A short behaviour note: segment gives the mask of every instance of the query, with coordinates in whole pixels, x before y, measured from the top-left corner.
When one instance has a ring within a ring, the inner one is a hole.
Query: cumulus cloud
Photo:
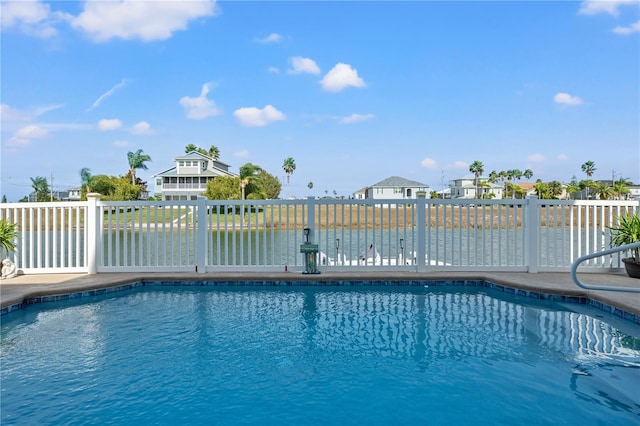
[[[2,123],[15,122],[27,122],[33,120],[33,115],[29,113],[15,109],[11,108],[8,104],[0,104],[0,118]]]
[[[627,5],[637,5],[638,0],[588,0],[582,2],[578,13],[585,15],[592,15],[600,13],[607,13],[613,16],[618,16],[620,6]]]
[[[339,92],[350,86],[359,88],[367,86],[363,79],[358,76],[357,70],[351,67],[351,65],[342,63],[338,63],[326,74],[320,82],[324,91],[331,92]]]
[[[215,102],[207,98],[207,94],[208,94],[212,85],[211,83],[204,83],[199,97],[191,97],[185,96],[178,102],[183,106],[187,118],[197,120],[221,114],[222,112],[215,104]]]
[[[262,38],[258,38],[254,40],[257,42],[263,44],[270,44],[282,42],[284,38],[280,34],[274,33],[272,33],[267,36]]]
[[[271,73],[278,74],[280,73],[280,69],[276,67],[270,67],[266,70]]]
[[[28,125],[28,126],[20,128],[13,137],[10,138],[6,143],[7,146],[12,147],[17,147],[29,145],[32,139],[38,139],[46,137],[50,133],[45,129],[36,125]]]
[[[98,122],[98,126],[99,130],[104,131],[111,131],[116,130],[122,127],[122,123],[121,120],[117,119],[102,119]]]
[[[351,115],[346,117],[341,118],[339,121],[340,124],[351,124],[364,121],[370,120],[374,118],[374,114],[355,114],[355,113]]]
[[[462,161],[455,161],[453,164],[454,167],[457,168],[468,168],[469,166],[470,165],[466,162]]]
[[[544,155],[537,153],[530,155],[528,158],[529,161],[536,162],[536,163],[543,162],[545,159]]]
[[[299,57],[293,57],[289,59],[293,67],[286,72],[292,74],[310,73],[311,74],[320,74],[320,69],[316,63],[316,62],[309,58]]]
[[[122,148],[127,147],[131,146],[130,145],[130,143],[128,141],[124,140],[117,140],[112,144],[116,147]]]
[[[20,129],[15,135],[19,138],[23,138],[32,139],[42,138],[48,135],[48,131],[36,125],[30,125]]]
[[[240,124],[246,127],[258,127],[265,126],[275,121],[285,120],[286,116],[271,105],[267,105],[262,109],[254,107],[247,107],[238,109],[233,113]]]
[[[138,135],[144,135],[151,134],[153,133],[151,129],[151,127],[149,123],[145,121],[143,121],[134,125],[131,130],[131,133]]]
[[[421,162],[421,166],[425,168],[431,169],[435,169],[439,166],[438,165],[436,161],[432,159],[427,157],[428,158],[424,158]]]
[[[15,28],[21,32],[33,36],[43,38],[49,38],[57,35],[56,24],[62,21],[68,20],[72,17],[68,14],[57,12],[52,12],[49,5],[38,1],[2,1],[1,6],[2,10],[0,23],[3,30]]]
[[[557,160],[558,160],[562,161],[567,160],[568,156],[566,154],[562,153],[557,156]]]
[[[629,35],[635,33],[640,32],[640,20],[638,20],[638,21],[628,26],[616,26],[612,31],[617,34],[624,35]]]
[[[107,41],[113,38],[119,38],[127,40],[138,39],[145,41],[164,40],[170,38],[176,31],[185,30],[191,20],[215,15],[216,11],[215,1],[211,0],[189,1],[154,1],[122,0],[120,1],[88,1],[84,3],[84,10],[76,17],[71,20],[72,27],[84,32],[94,41],[101,42]]]
[[[562,105],[573,106],[581,105],[584,101],[579,97],[570,95],[570,94],[562,92],[558,92],[554,97],[554,102]]]

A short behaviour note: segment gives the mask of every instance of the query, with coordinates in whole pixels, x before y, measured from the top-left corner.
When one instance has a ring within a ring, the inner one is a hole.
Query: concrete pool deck
[[[506,287],[545,294],[582,297],[619,309],[640,319],[640,293],[599,291],[589,291],[574,285],[569,273],[479,272],[427,272],[423,273],[409,272],[335,272],[323,272],[318,275],[306,275],[299,272],[215,272],[202,274],[194,273],[103,273],[94,275],[84,274],[45,274],[21,275],[0,282],[0,309],[21,304],[28,304],[30,300],[40,297],[75,293],[123,285],[143,281],[210,281],[215,282],[238,281],[318,281],[322,283],[334,281],[414,281],[483,280]],[[579,273],[578,278],[586,285],[607,285],[634,288],[640,288],[640,281],[621,274]]]

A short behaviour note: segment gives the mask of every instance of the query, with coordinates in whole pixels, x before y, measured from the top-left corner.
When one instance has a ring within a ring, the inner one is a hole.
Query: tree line
[[[591,178],[597,169],[594,161],[588,160],[580,166],[582,171],[588,178],[578,181],[575,175],[567,185],[555,180],[548,182],[537,179],[533,188],[539,199],[558,199],[564,194],[567,199],[585,199],[596,197],[600,199],[623,199],[630,193],[628,186],[634,184],[628,179],[620,177],[617,181],[613,178],[610,184],[604,181],[595,181]],[[477,160],[470,165],[469,170],[474,176],[475,193],[477,198],[493,198],[495,193],[479,191],[479,188],[491,186],[487,183],[495,184],[499,182],[503,185],[503,190],[506,198],[525,198],[527,191],[515,183],[523,177],[529,180],[534,174],[531,169],[526,169],[524,172],[518,169],[513,169],[505,171],[491,171],[486,180],[480,179],[484,172],[484,164]]]

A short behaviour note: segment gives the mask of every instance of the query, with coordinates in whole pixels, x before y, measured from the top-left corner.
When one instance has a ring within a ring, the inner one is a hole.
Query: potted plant
[[[16,250],[15,244],[14,240],[18,237],[17,224],[8,222],[6,219],[0,219],[0,254],[3,258],[6,251],[7,256]]]
[[[619,217],[618,226],[610,228],[612,232],[611,237],[611,245],[617,247],[634,243],[640,242],[640,215],[636,214],[626,214]],[[632,257],[622,259],[623,262],[628,275],[634,278],[640,278],[640,248],[637,247],[631,250]]]

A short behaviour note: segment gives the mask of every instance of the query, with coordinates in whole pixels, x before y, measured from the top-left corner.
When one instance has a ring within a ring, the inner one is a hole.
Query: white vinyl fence
[[[23,273],[124,272],[302,271],[304,267],[300,246],[306,241],[305,228],[309,230],[309,241],[319,246],[318,265],[319,271],[340,270],[478,271],[568,272],[575,258],[609,248],[610,228],[620,215],[640,211],[639,201],[586,201],[540,200],[533,197],[525,199],[488,200],[413,199],[409,200],[285,200],[213,201],[202,198],[191,201],[152,201],[106,202],[93,197],[86,202],[22,203],[0,204],[0,217],[18,224],[17,251],[8,255]],[[593,259],[583,264],[581,272],[623,271],[622,253]]]

